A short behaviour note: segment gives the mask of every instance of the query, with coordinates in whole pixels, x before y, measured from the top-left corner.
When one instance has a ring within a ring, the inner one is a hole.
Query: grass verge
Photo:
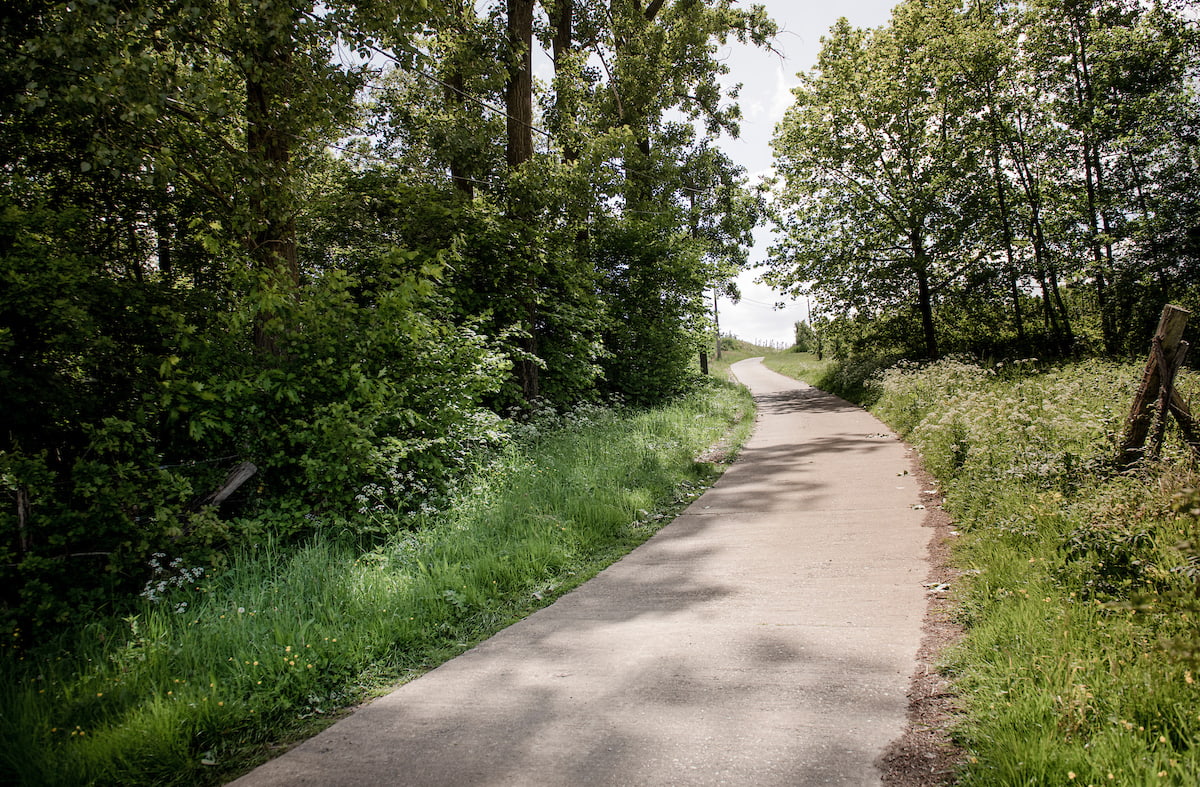
[[[367,550],[337,532],[324,532],[296,549],[266,541],[233,557],[229,570],[202,578],[163,557],[157,574],[162,587],[124,619],[98,621],[35,651],[21,648],[19,630],[0,648],[0,771],[6,783],[49,785],[112,784],[217,784],[266,758],[272,744],[313,734],[346,707],[422,673],[576,586],[650,536],[719,474],[721,466],[697,458],[720,440],[735,450],[749,432],[753,404],[744,389],[714,382],[669,406],[645,412],[588,411],[547,434],[534,431],[464,483],[458,501],[417,530],[398,533]]]
[[[1159,462],[1121,473],[1111,463],[1117,435],[1141,368],[1095,361],[1044,367],[1031,363],[987,368],[947,359],[932,365],[894,367],[883,376],[876,412],[918,448],[926,468],[939,479],[959,534],[954,560],[966,579],[954,594],[967,637],[946,656],[945,665],[965,710],[955,733],[970,755],[959,781],[965,785],[1185,785],[1200,784],[1200,702],[1194,675],[1200,642],[1197,620],[1197,476],[1186,455],[1172,447]]]

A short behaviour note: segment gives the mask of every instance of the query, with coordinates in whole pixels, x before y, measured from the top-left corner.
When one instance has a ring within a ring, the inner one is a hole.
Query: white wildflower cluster
[[[151,570],[151,577],[146,583],[140,596],[153,603],[159,603],[174,590],[186,588],[193,585],[204,575],[203,567],[185,567],[182,558],[176,558],[164,563],[168,557],[164,552],[153,553],[148,563]],[[183,601],[176,604],[175,612],[181,614],[187,611],[187,602]]]
[[[580,429],[596,424],[622,405],[618,399],[608,405],[584,402],[561,412],[546,400],[538,400],[531,407],[519,413],[515,410],[510,413],[510,432],[513,438],[520,442],[531,442],[555,431]]]
[[[355,498],[358,513],[384,527],[393,526],[406,514],[433,514],[438,512],[441,499],[445,494],[416,471],[391,467],[386,470],[381,483],[369,483],[361,487]]]
[[[1028,363],[1011,365],[1022,368],[1015,377],[957,361],[945,361],[923,367],[891,370],[884,379],[886,405],[890,416],[912,419],[908,437],[919,446],[928,468],[937,475],[1023,479],[1048,488],[1067,481],[1098,457],[1111,453],[1127,372],[1112,364],[1090,362],[1031,376]]]

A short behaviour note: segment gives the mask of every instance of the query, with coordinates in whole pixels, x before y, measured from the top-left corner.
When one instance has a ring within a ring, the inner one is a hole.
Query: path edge
[[[922,503],[927,508],[921,527],[933,529],[927,548],[928,573],[925,582],[928,600],[922,626],[922,636],[908,692],[907,720],[903,734],[890,743],[876,764],[882,775],[882,782],[889,787],[949,787],[958,784],[958,777],[968,753],[953,739],[952,728],[963,712],[950,680],[939,667],[946,651],[957,644],[965,634],[964,628],[955,618],[956,602],[952,595],[963,575],[951,560],[953,545],[958,536],[951,516],[943,507],[943,495],[936,479],[926,471],[915,448],[906,443],[910,453],[910,471],[920,486]]]

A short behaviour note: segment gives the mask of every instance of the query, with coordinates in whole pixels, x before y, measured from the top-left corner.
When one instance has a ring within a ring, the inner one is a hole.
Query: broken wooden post
[[[1160,357],[1160,374],[1162,378],[1158,400],[1157,411],[1160,415],[1156,420],[1153,432],[1150,436],[1149,444],[1145,451],[1144,455],[1155,460],[1159,457],[1165,433],[1170,407],[1170,403],[1175,391],[1174,385],[1178,372],[1186,358],[1189,347],[1188,342],[1180,341],[1174,359],[1168,364],[1164,357]]]
[[[1180,352],[1181,339],[1190,314],[1187,310],[1171,305],[1165,305],[1158,327],[1152,341],[1151,353],[1146,365],[1142,381],[1126,421],[1125,429],[1117,460],[1120,465],[1127,466],[1143,456],[1147,437],[1154,418],[1156,403],[1160,403],[1160,421],[1166,418],[1167,411],[1175,413],[1180,411],[1175,405],[1176,394],[1173,387],[1174,376],[1182,359]],[[1189,426],[1195,427],[1188,412],[1189,424],[1184,426],[1185,436]],[[1187,409],[1180,398],[1179,403],[1185,413]],[[1184,419],[1177,415],[1182,425]]]
[[[258,468],[251,462],[246,461],[240,463],[231,470],[221,485],[213,492],[200,499],[191,506],[195,511],[205,506],[219,506],[257,472]]]

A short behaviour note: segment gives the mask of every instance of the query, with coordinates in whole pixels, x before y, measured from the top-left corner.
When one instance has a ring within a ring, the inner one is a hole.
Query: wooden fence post
[[[1176,306],[1166,305],[1163,310],[1158,327],[1152,341],[1151,353],[1147,362],[1142,381],[1126,421],[1124,433],[1117,460],[1123,466],[1128,466],[1146,454],[1145,445],[1155,413],[1155,403],[1159,404],[1160,422],[1150,453],[1156,453],[1161,443],[1161,432],[1169,411],[1179,420],[1189,444],[1197,451],[1197,446],[1188,435],[1196,435],[1196,426],[1185,403],[1174,389],[1174,377],[1187,351],[1187,344],[1180,341],[1191,312]]]

